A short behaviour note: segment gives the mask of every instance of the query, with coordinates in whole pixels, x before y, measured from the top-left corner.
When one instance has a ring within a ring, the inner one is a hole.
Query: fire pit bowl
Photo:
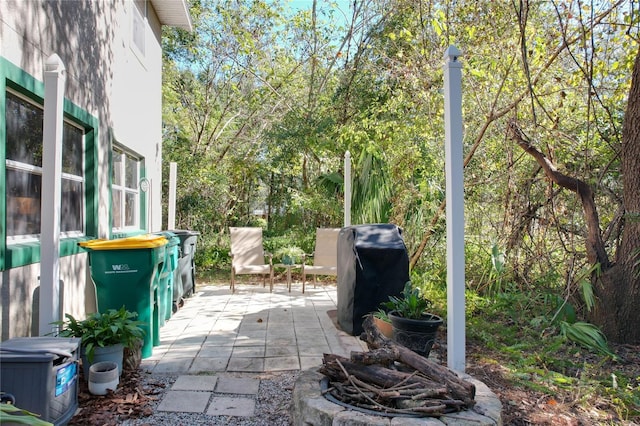
[[[398,415],[380,414],[334,402],[326,398],[322,394],[323,379],[326,387],[326,377],[318,371],[318,367],[301,371],[294,385],[292,401],[292,409],[293,423],[297,425],[312,426],[330,426],[336,424],[345,425],[404,425],[419,426],[467,425],[471,423],[479,426],[502,425],[501,412],[502,406],[497,396],[483,383],[467,375],[459,375],[462,379],[473,383],[476,387],[475,404],[471,409],[459,412],[445,414],[439,417],[409,417]]]

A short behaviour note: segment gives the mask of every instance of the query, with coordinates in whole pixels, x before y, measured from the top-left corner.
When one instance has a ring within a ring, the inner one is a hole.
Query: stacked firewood
[[[323,365],[319,371],[328,378],[329,383],[324,391],[343,404],[390,415],[439,416],[446,413],[468,409],[474,405],[475,385],[460,378],[452,371],[384,337],[378,330],[371,318],[367,317],[363,323],[364,332],[361,337],[373,349],[368,352],[352,352],[351,357],[347,358],[331,354],[324,354]]]

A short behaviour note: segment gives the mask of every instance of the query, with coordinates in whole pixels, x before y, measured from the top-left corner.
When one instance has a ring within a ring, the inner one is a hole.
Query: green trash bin
[[[200,233],[196,231],[188,230],[169,230],[180,238],[180,255],[178,263],[178,269],[180,273],[182,287],[178,291],[174,291],[174,302],[180,307],[183,302],[183,298],[188,297],[195,293],[195,266],[194,257],[197,245],[197,240]]]
[[[168,242],[166,246],[165,259],[162,269],[159,274],[159,284],[158,288],[159,304],[159,324],[161,328],[171,317],[173,312],[173,295],[176,284],[176,273],[178,266],[180,238],[175,234],[169,231],[163,231],[153,234],[162,236],[166,238]]]
[[[146,234],[132,237],[110,240],[94,240],[78,243],[89,252],[90,273],[96,289],[97,308],[100,313],[109,309],[118,309],[124,305],[127,310],[138,313],[137,319],[142,322],[145,333],[142,349],[142,358],[150,357],[154,346],[158,345],[160,341],[159,332],[159,299],[158,294],[159,274],[166,259],[166,251],[167,239],[162,236]]]

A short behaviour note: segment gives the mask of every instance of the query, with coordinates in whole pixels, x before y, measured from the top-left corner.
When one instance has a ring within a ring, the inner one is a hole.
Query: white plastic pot
[[[89,371],[89,383],[88,381],[89,392],[94,395],[106,395],[108,388],[115,391],[119,382],[119,373],[118,366],[115,362],[107,361],[92,364]]]

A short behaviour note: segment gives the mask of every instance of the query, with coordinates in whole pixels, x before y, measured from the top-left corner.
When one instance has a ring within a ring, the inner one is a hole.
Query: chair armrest
[[[305,265],[307,257],[313,257],[314,255],[314,253],[303,253],[301,257],[302,257],[302,264]]]

